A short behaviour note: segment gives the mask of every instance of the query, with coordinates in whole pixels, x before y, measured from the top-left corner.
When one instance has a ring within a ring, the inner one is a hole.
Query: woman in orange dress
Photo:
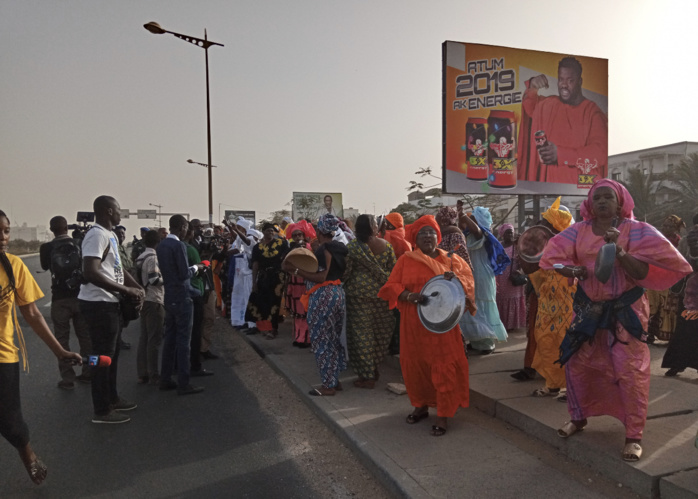
[[[409,227],[409,238],[416,249],[400,257],[387,282],[377,295],[389,303],[390,308],[400,309],[400,363],[410,402],[415,409],[407,418],[407,424],[414,424],[428,417],[428,407],[437,407],[437,419],[431,430],[432,436],[440,436],[446,433],[448,418],[453,417],[459,407],[467,407],[469,403],[468,365],[460,329],[458,325],[446,333],[438,334],[429,331],[420,323],[416,305],[426,299],[420,292],[428,280],[438,275],[444,275],[447,280],[457,276],[468,298],[474,296],[474,280],[469,265],[456,254],[450,259],[445,251],[437,248],[441,238],[439,227],[432,215],[425,215]],[[474,308],[468,299],[469,308],[472,312]]]

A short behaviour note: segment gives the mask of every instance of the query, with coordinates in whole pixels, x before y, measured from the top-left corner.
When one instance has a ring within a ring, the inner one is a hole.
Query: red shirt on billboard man
[[[558,96],[538,97],[538,89],[549,87],[547,77],[541,74],[526,82],[527,89],[522,102],[522,123],[519,158],[523,167],[519,169],[519,180],[576,184],[580,187],[589,187],[596,181],[606,176],[608,159],[608,138],[607,117],[595,103],[585,98],[582,93],[582,66],[574,57],[564,57],[558,64]]]

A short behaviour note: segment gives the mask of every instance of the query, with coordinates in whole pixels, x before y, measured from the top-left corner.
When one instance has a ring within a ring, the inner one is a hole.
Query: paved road
[[[89,386],[77,384],[73,392],[57,389],[59,378],[55,359],[28,327],[24,327],[29,355],[30,371],[21,381],[23,410],[29,425],[35,450],[50,468],[45,485],[37,487],[30,482],[14,450],[4,440],[0,442],[0,480],[3,498],[50,497],[304,497],[388,497],[384,490],[325,426],[316,419],[280,378],[220,319],[216,327],[219,337],[215,345],[225,358],[205,363],[217,374],[202,381],[206,388],[205,394],[185,397],[136,384],[135,350],[123,352],[120,364],[119,385],[122,396],[139,404],[130,423],[119,425],[96,425],[91,423],[91,400]],[[33,274],[48,297],[37,303],[45,316],[49,316],[50,280],[48,274]],[[125,338],[136,345],[137,324],[126,329]],[[28,257],[25,261],[33,273],[38,267],[38,257]]]

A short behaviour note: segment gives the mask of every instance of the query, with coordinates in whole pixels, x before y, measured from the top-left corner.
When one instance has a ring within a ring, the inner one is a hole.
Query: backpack
[[[134,273],[134,278],[136,282],[144,288],[148,288],[149,282],[142,283],[142,272],[144,263],[150,258],[157,256],[154,254],[147,256],[140,260],[135,260]]]
[[[55,286],[61,289],[71,291],[77,291],[83,282],[82,267],[82,257],[80,244],[72,239],[64,241],[56,242],[51,252],[50,265],[51,276]]]

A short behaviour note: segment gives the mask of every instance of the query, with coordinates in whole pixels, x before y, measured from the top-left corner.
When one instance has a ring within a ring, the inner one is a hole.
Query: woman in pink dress
[[[526,308],[525,285],[519,285],[517,286],[512,283],[511,277],[517,274],[525,275],[520,270],[518,260],[514,254],[516,246],[515,241],[514,227],[510,224],[503,224],[499,229],[499,237],[505,252],[512,262],[510,267],[501,274],[496,276],[496,301],[499,312],[500,318],[507,331],[515,329],[526,328]]]
[[[287,286],[285,298],[285,306],[290,312],[293,318],[293,346],[300,348],[310,348],[310,342],[309,329],[307,321],[307,312],[300,299],[306,290],[305,280],[301,277],[292,273],[288,273]],[[302,220],[297,223],[289,224],[286,228],[286,232],[290,238],[290,248],[305,248],[310,250],[311,248],[308,242],[316,237],[315,230],[306,220]]]
[[[589,416],[610,415],[621,421],[626,429],[622,458],[627,461],[638,461],[642,453],[641,441],[646,419],[649,398],[650,364],[649,348],[646,344],[649,308],[644,289],[665,289],[692,271],[691,267],[669,241],[651,225],[635,220],[632,211],[634,203],[626,188],[611,179],[603,179],[592,187],[580,211],[585,221],[574,224],[548,242],[539,267],[546,269],[554,269],[566,277],[580,280],[574,300],[575,317],[562,342],[560,363],[566,366],[569,421],[558,430],[559,437],[566,438],[585,428]],[[604,284],[595,275],[596,259],[602,244],[616,242],[616,257],[610,278]]]

